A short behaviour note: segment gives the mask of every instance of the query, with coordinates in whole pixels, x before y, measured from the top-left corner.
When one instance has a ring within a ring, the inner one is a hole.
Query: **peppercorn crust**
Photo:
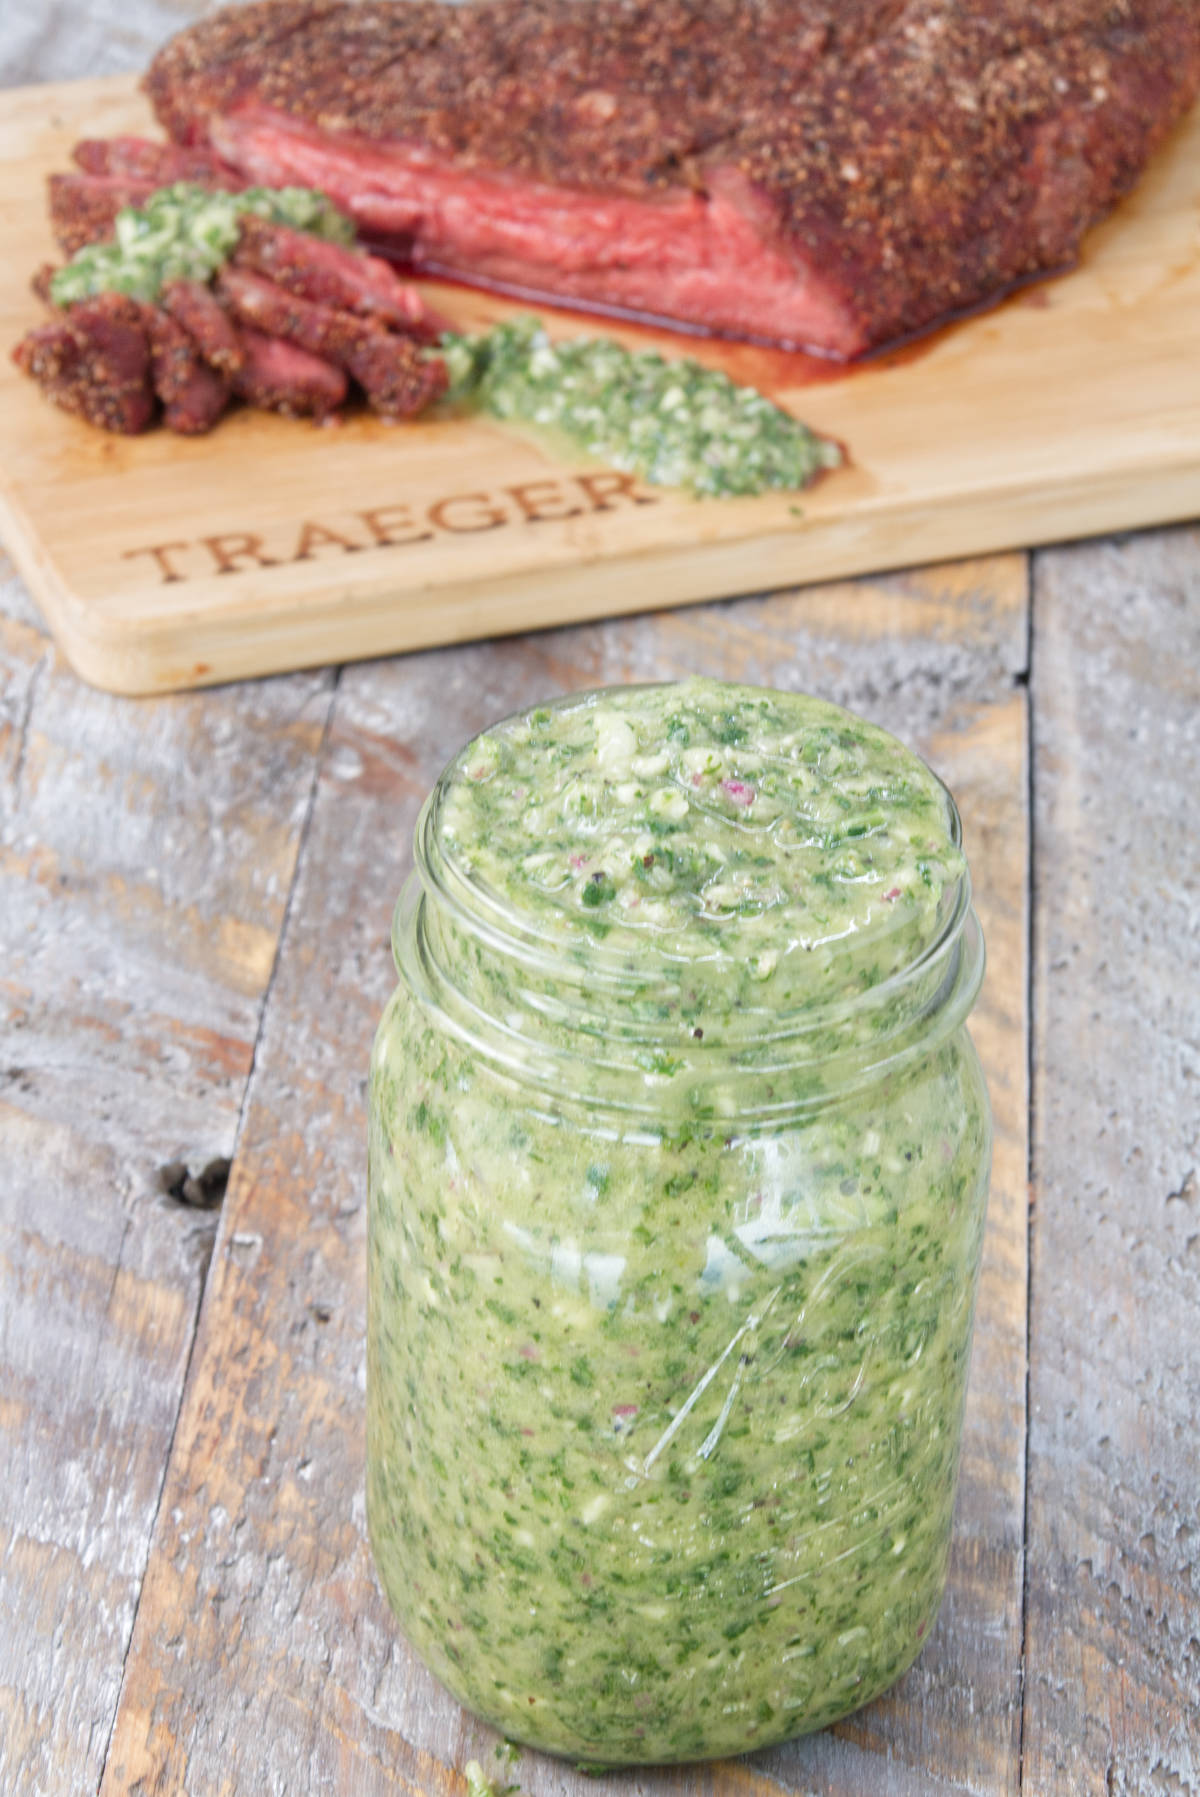
[[[652,199],[677,189],[723,193],[754,220],[762,236],[819,276],[859,318],[863,344],[884,342],[1074,260],[1083,234],[1128,189],[1200,88],[1200,5],[1183,0],[873,0],[480,0],[458,7],[431,0],[364,0],[363,4],[265,0],[221,12],[178,36],[155,58],[145,85],[161,121],[179,142],[204,143],[212,115],[267,107],[343,139],[395,142],[464,168],[502,171],[515,180]]]

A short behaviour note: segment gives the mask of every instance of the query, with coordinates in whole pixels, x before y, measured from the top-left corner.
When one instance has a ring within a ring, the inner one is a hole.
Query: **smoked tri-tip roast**
[[[110,235],[118,210],[179,179],[233,192],[251,184],[321,188],[367,237],[420,269],[579,306],[626,311],[848,358],[997,297],[1016,282],[1069,265],[1087,228],[1126,191],[1200,88],[1200,0],[675,0],[260,0],[221,11],[175,37],[154,60],[144,84],[171,144],[122,137],[78,144],[75,170],[50,180],[51,219],[65,253]],[[108,293],[72,306],[19,344],[15,359],[61,404],[112,430],[140,430],[160,417],[179,431],[207,430],[232,398],[325,418],[358,388],[387,417],[412,416],[445,389],[445,366],[422,351],[438,334],[418,295],[374,256],[248,219],[235,257],[210,288],[178,283],[156,307]]]
[[[460,7],[433,0],[263,0],[221,11],[177,36],[154,60],[145,84],[159,118],[178,145],[208,148],[248,180],[319,187],[353,216],[363,233],[401,248],[414,266],[585,306],[618,308],[850,358],[1074,260],[1084,231],[1126,191],[1200,88],[1200,0],[472,0]]]

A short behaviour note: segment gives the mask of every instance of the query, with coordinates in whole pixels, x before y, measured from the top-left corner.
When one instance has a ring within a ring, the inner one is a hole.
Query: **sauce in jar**
[[[472,742],[444,773],[417,826],[417,872],[398,905],[393,942],[401,981],[380,1025],[371,1065],[367,1502],[374,1552],[388,1597],[416,1651],[459,1699],[513,1739],[593,1763],[662,1762],[734,1754],[822,1726],[883,1691],[917,1655],[944,1587],[990,1151],[987,1093],[964,1023],[982,977],[982,950],[953,801],[923,762],[882,730],[817,699],[696,680],[575,695],[505,721]]]

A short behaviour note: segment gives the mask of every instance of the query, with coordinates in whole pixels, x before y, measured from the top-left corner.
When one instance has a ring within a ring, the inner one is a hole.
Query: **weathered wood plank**
[[[1200,1792],[1200,1466],[1196,1449],[1200,1399],[1200,959],[1197,948],[1200,847],[1195,803],[1200,780],[1200,532],[1196,529],[1054,553],[1038,560],[1034,673],[1035,775],[1035,960],[1034,1193],[1025,1763],[1028,1790],[1117,1797]]]
[[[67,80],[142,69],[155,49],[171,35],[211,9],[201,0],[69,0],[7,0],[0,21],[0,86]]]
[[[1025,566],[1015,558],[874,584],[807,592],[359,667],[344,674],[251,1089],[246,1128],[222,1224],[103,1785],[104,1793],[352,1791],[357,1795],[461,1792],[463,1763],[474,1754],[492,1766],[493,1736],[464,1715],[411,1659],[372,1579],[362,1499],[364,1332],[364,1073],[374,1023],[392,983],[386,935],[418,802],[446,758],[472,730],[555,689],[705,670],[813,688],[863,708],[928,748],[960,789],[993,957],[978,1029],[997,1105],[998,1151],[951,1592],[930,1648],[898,1692],[838,1731],[751,1762],[622,1776],[611,1789],[640,1793],[1013,1791],[1017,1786],[1024,1365],[1025,1064],[1023,695],[1013,684],[1025,661]],[[528,1752],[513,1772],[525,1793],[597,1793],[607,1788]]]
[[[217,1219],[167,1198],[155,1177],[161,1164],[181,1158],[195,1168],[232,1150],[332,685],[330,676],[306,676],[195,700],[130,706],[82,689],[33,622],[6,569],[0,574],[0,1210],[0,1788],[30,1797],[95,1789],[103,1763]]]
[[[990,966],[971,1029],[987,1070],[996,1129],[992,1184],[951,1569],[943,1611],[929,1647],[895,1691],[860,1715],[783,1756],[794,1789],[853,1796],[930,1797],[939,1792],[1014,1793],[1019,1789],[1020,1660],[1025,1406],[1027,1185],[1027,1031],[1025,977],[1027,938],[1027,720],[1025,694],[1018,691],[989,705],[969,704],[927,743],[935,763],[960,799]]]

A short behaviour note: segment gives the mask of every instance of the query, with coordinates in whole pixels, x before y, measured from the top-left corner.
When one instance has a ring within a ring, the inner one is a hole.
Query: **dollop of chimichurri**
[[[678,1760],[736,1753],[821,1726],[873,1697],[904,1671],[928,1636],[944,1582],[988,1170],[990,1119],[979,1065],[962,1024],[982,969],[952,802],[925,764],[880,730],[820,701],[702,681],[580,695],[526,712],[475,739],[444,775],[418,829],[422,885],[397,910],[398,987],[378,1030],[371,1065],[367,1504],[374,1551],[387,1595],[417,1651],[456,1695],[510,1737],[594,1763]]]
[[[155,191],[141,207],[123,208],[116,217],[113,240],[85,246],[51,278],[50,290],[53,301],[62,307],[104,291],[117,291],[147,302],[155,302],[165,284],[176,279],[211,280],[238,247],[238,217],[248,212],[335,242],[349,244],[355,240],[355,225],[318,191],[295,187],[279,188],[251,187],[234,193],[210,190],[195,183],[179,182]]]
[[[593,336],[552,343],[539,319],[526,317],[505,322],[480,335],[445,335],[439,349],[451,375],[451,396],[507,421],[548,428],[605,464],[635,474],[652,484],[680,487],[698,496],[754,495],[773,489],[796,490],[841,461],[841,451],[761,394],[690,358],[668,359],[649,351],[630,351],[613,339]]]

